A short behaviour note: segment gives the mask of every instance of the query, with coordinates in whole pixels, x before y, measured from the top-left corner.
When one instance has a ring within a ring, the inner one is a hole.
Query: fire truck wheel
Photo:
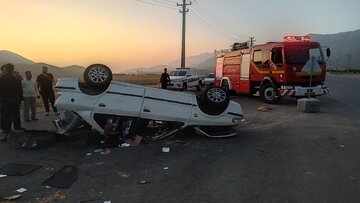
[[[87,84],[92,87],[96,88],[100,88],[102,89],[108,87],[108,86],[112,80],[112,71],[106,66],[102,64],[93,64],[86,68],[86,69],[84,72],[84,79]]]
[[[281,96],[277,90],[269,83],[265,83],[265,84],[261,86],[260,91],[260,96],[262,100],[266,103],[271,104],[275,104],[279,102],[281,98]]]
[[[225,109],[228,105],[230,100],[229,92],[223,89],[223,88],[213,86],[208,88],[207,88],[204,93],[203,99],[204,103],[206,106],[215,107],[225,107]]]

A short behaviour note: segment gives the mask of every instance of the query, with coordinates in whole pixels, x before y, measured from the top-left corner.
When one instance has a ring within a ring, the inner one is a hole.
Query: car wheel
[[[204,101],[205,105],[214,106],[214,107],[221,106],[228,106],[230,99],[230,97],[228,91],[227,91],[222,88],[213,86],[206,89],[204,93]]]
[[[85,82],[89,84],[90,86],[98,88],[104,88],[108,87],[108,86],[112,80],[112,71],[106,66],[102,64],[93,64],[86,68],[86,69],[84,73],[84,78]]]
[[[281,96],[279,92],[269,83],[265,83],[265,84],[261,86],[260,91],[260,96],[262,100],[266,103],[271,104],[275,104],[279,102],[281,98]]]
[[[182,89],[183,91],[187,91],[187,83],[184,83]]]
[[[201,81],[199,81],[197,88],[196,86],[198,92],[199,91],[201,90],[203,86]]]

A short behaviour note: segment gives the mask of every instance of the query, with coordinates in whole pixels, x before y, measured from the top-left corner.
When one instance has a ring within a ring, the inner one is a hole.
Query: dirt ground
[[[241,104],[245,114],[245,120],[237,129],[238,135],[232,138],[220,139],[212,139],[192,134],[184,134],[184,143],[176,143],[174,139],[167,139],[135,147],[113,149],[111,154],[105,155],[94,153],[94,145],[86,143],[84,139],[68,142],[61,142],[47,148],[38,150],[23,150],[16,143],[22,138],[15,138],[7,143],[0,143],[0,167],[10,163],[31,163],[43,165],[40,169],[28,175],[0,178],[0,196],[19,194],[15,191],[22,187],[28,189],[17,202],[102,202],[106,201],[119,202],[360,202],[360,127],[360,115],[358,87],[360,86],[360,77],[355,75],[333,75],[329,74],[327,84],[330,89],[330,95],[319,97],[321,101],[321,112],[309,114],[296,111],[296,99],[284,98],[279,105],[268,105],[269,109],[265,112],[257,109],[263,105],[259,97],[237,96],[232,98]],[[76,165],[79,170],[79,177],[72,186],[66,189],[46,188],[40,184],[52,175],[55,171],[68,164]],[[39,121],[23,124],[28,129],[52,129],[51,120],[56,119],[56,114],[45,117],[41,113]],[[162,147],[170,147],[170,153],[162,153]],[[90,135],[85,133],[79,136],[85,137]],[[147,181],[146,184],[138,184],[142,181]]]

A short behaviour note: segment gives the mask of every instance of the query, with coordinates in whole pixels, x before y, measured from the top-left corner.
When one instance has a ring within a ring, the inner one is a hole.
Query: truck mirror
[[[327,57],[330,57],[331,53],[329,46],[326,50],[326,53]]]

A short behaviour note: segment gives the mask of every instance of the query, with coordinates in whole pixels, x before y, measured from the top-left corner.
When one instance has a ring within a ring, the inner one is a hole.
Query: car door
[[[142,109],[140,113],[140,117],[148,119],[166,121],[176,121],[186,123],[188,123],[190,118],[191,112],[194,105],[192,95],[185,93],[165,90],[153,88],[146,88],[145,92],[143,105]]]
[[[189,73],[190,76],[188,78],[189,82],[189,86],[192,87],[196,86],[197,84],[197,78],[195,70],[190,70]]]
[[[97,102],[94,108],[94,113],[100,114],[119,115],[131,117],[139,117],[141,107],[142,107],[144,93],[145,87],[117,82],[112,82],[111,85]]]

